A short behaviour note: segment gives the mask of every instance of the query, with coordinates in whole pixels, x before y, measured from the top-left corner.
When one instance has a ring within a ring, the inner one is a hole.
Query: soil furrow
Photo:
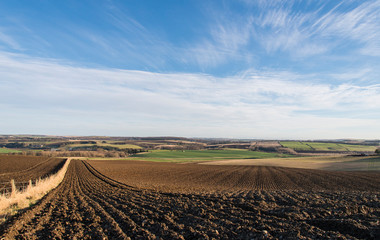
[[[330,182],[329,189],[323,189],[318,179],[323,178],[323,172],[318,172],[266,167],[234,167],[229,170],[221,168],[211,170],[210,178],[217,177],[211,184],[218,184],[217,189],[200,192],[198,186],[195,192],[187,191],[156,191],[134,187],[112,178],[86,162],[72,160],[62,183],[35,205],[11,218],[0,227],[0,238],[9,239],[76,239],[204,239],[269,239],[288,238],[292,239],[313,238],[362,238],[375,239],[379,237],[378,222],[380,211],[379,191],[369,184],[368,191],[330,191],[336,187]],[[346,181],[351,175],[335,173],[324,181]],[[204,168],[194,176],[205,178],[209,171]],[[230,178],[232,181],[223,185],[224,177]],[[318,191],[306,191],[301,189],[318,189]],[[169,176],[174,178],[174,172]]]

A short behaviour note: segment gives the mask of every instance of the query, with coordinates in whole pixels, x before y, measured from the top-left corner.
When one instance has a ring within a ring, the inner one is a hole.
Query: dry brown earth
[[[23,187],[30,180],[34,181],[38,179],[43,178],[58,171],[64,164],[66,160],[64,159],[53,158],[45,157],[25,156],[11,155],[0,155],[0,193],[10,189],[10,180],[14,179],[17,187]]]
[[[277,141],[258,141],[257,143],[256,141],[256,146],[261,147],[267,147],[267,148],[271,147],[275,148],[278,147],[282,147],[282,145]]]
[[[184,164],[168,163],[162,163],[142,161],[107,161],[89,161],[92,166],[104,174],[116,180],[132,186],[143,188],[169,192],[180,192],[184,193],[201,191],[205,192],[223,191],[228,192],[246,190],[304,190],[308,191],[313,190],[361,190],[369,190],[380,191],[380,172],[347,172],[325,171],[310,169],[287,168],[271,166],[245,166],[233,165],[229,166],[217,165]]]
[[[364,186],[352,185],[355,191],[309,190],[242,190],[190,193],[182,194],[175,192],[161,192],[133,187],[114,180],[100,173],[85,161],[72,161],[63,182],[36,205],[14,216],[0,227],[0,239],[138,239],[288,239],[325,238],[344,239],[378,239],[380,235],[379,223],[380,213],[379,185],[375,186],[368,184],[379,176],[377,175],[369,176],[353,173],[353,175],[337,175],[325,181],[332,188],[341,184],[349,184],[348,180],[365,182]],[[305,189],[307,185],[322,187],[319,181],[329,174],[322,171],[306,171],[283,169],[257,168],[257,173],[264,177],[257,186],[267,186],[265,182],[269,181],[274,185],[271,189],[281,189],[289,183]],[[270,180],[267,176],[274,176],[282,171],[284,184],[280,184],[275,180]],[[228,170],[214,170],[222,175]],[[122,173],[127,168],[119,168]],[[267,173],[273,170],[276,174]],[[300,180],[294,181],[297,175]],[[301,183],[304,178],[307,183]],[[99,163],[96,168],[101,169]]]
[[[287,158],[259,159],[234,159],[230,160],[210,161],[201,163],[199,164],[212,165],[230,165],[237,166],[235,165],[250,166],[276,166],[280,167],[301,168],[313,169],[328,170],[337,170],[354,171],[358,169],[370,171],[371,170],[380,170],[380,163],[378,158],[373,156],[363,157],[358,157],[342,155],[330,155],[324,156],[318,156]]]
[[[14,155],[0,155],[0,174],[4,174],[16,172],[26,170],[42,163],[50,159],[47,157],[26,156]]]

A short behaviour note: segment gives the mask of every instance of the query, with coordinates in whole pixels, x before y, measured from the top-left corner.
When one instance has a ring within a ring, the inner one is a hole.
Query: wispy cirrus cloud
[[[347,12],[343,12],[339,11],[339,7],[336,11],[330,11],[324,15],[315,23],[316,31],[325,37],[334,36],[338,36],[344,39],[354,40],[364,44],[364,46],[360,49],[362,54],[369,55],[379,56],[380,54],[380,1],[365,1],[357,7]]]
[[[335,7],[328,6],[324,3],[314,10],[309,12],[305,11],[301,12],[294,7],[294,1],[287,3],[279,1],[278,4],[261,4],[262,14],[256,20],[264,35],[261,41],[268,51],[274,51],[278,50],[291,51],[305,55],[311,55],[329,52],[333,50],[341,44],[347,44],[347,40],[358,43],[353,50],[359,48],[362,54],[377,55],[380,41],[379,31],[380,33],[380,1],[366,1],[358,3],[346,2],[335,3]]]
[[[184,51],[188,59],[186,62],[194,61],[203,68],[219,66],[231,61],[246,61],[252,58],[250,51],[244,51],[250,43],[252,35],[252,18],[232,15],[234,19],[232,22],[229,17],[225,17],[226,13],[222,14],[216,9],[213,8],[206,11],[210,22],[206,25],[207,33],[204,37],[188,44],[187,46],[184,46]]]
[[[5,44],[4,50],[14,49],[21,53],[26,53],[32,56],[66,59],[84,64],[109,66],[114,65],[119,67],[127,65],[131,69],[141,69],[158,70],[168,65],[167,55],[171,54],[172,45],[164,40],[159,34],[155,34],[152,29],[148,29],[137,20],[130,16],[129,12],[125,11],[119,6],[114,6],[112,2],[104,2],[100,4],[89,4],[86,10],[93,19],[89,20],[89,16],[82,17],[82,14],[70,12],[61,12],[55,8],[50,12],[40,18],[34,18],[33,16],[38,15],[35,9],[24,15],[16,11],[14,15],[5,14],[5,21],[0,23],[0,42]],[[43,7],[47,7],[48,3],[39,3]],[[54,16],[54,12],[59,12],[58,16]],[[7,32],[2,29],[10,29]],[[44,18],[53,19],[50,21]]]
[[[313,1],[297,1],[247,1],[248,5],[239,6],[237,11],[234,4],[227,2],[222,5],[201,4],[200,11],[193,17],[203,19],[197,30],[187,24],[183,26],[184,30],[177,34],[169,21],[156,23],[139,17],[125,4],[114,2],[105,2],[100,5],[95,4],[87,6],[93,17],[92,21],[88,21],[87,16],[80,18],[69,14],[55,20],[54,24],[43,20],[34,21],[31,15],[8,16],[6,21],[0,24],[0,40],[6,46],[37,56],[69,59],[84,63],[92,63],[110,67],[121,67],[151,71],[185,71],[217,73],[226,75],[252,67],[260,67],[281,58],[280,64],[298,63],[301,69],[310,62],[299,60],[308,59],[313,65],[341,65],[349,61],[355,61],[354,57],[367,56],[379,57],[380,51],[379,21],[380,4],[378,0],[337,2]],[[322,56],[323,60],[317,63],[315,57]],[[183,23],[192,24],[188,15],[188,19]],[[190,37],[181,37],[181,32]],[[9,28],[13,31],[2,31]],[[340,56],[338,64],[336,60]]]
[[[254,63],[258,63],[267,57],[279,55],[286,56],[289,61],[297,61],[315,56],[323,56],[325,60],[330,58],[331,64],[336,64],[335,57],[342,57],[341,61],[346,61],[356,55],[364,55],[378,56],[380,43],[378,33],[380,32],[379,1],[349,2],[310,2],[292,1],[248,1],[249,11],[237,12],[221,10],[217,8],[207,9],[209,21],[205,26],[209,29],[208,34],[184,46],[184,50],[179,52],[182,57],[184,55],[188,57],[181,59],[186,64],[197,63],[203,70],[223,66],[228,63],[240,64],[245,67],[250,66]],[[264,55],[262,49],[266,50]]]

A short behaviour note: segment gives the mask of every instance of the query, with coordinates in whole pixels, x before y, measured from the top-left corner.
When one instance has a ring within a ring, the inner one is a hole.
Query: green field
[[[0,148],[0,154],[3,153],[17,153],[22,151],[12,149],[4,148]]]
[[[281,141],[280,143],[285,147],[291,148],[297,151],[351,151],[358,151],[373,152],[375,151],[377,147],[373,146],[361,145],[356,145],[340,143],[335,143],[313,142],[307,142],[285,141]]]
[[[165,162],[181,162],[202,161],[206,161],[228,159],[252,159],[275,158],[279,158],[290,157],[291,155],[280,154],[276,153],[268,153],[255,151],[241,150],[188,150],[184,151],[178,150],[155,150],[150,152],[138,154],[131,156],[131,158],[138,160],[158,161]]]
[[[312,151],[313,149],[308,145],[303,142],[293,141],[281,141],[280,144],[285,147],[293,149],[297,151],[297,150],[304,151]]]

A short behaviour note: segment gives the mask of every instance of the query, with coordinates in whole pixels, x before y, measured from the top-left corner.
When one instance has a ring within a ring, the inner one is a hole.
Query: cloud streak
[[[19,44],[10,36],[4,33],[4,32],[0,27],[0,42],[4,43],[8,46],[9,46],[14,49],[19,50],[21,50],[21,48]]]

